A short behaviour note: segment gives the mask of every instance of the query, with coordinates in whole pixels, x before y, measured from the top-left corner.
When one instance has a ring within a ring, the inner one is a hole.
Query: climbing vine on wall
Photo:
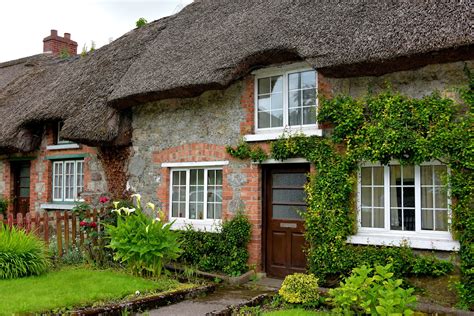
[[[396,273],[401,275],[414,274],[424,265],[426,274],[436,274],[429,271],[449,271],[441,261],[427,260],[435,265],[428,268],[426,259],[415,256],[409,248],[354,246],[346,243],[347,237],[354,233],[356,228],[356,210],[354,194],[356,181],[357,163],[361,161],[380,162],[385,165],[391,160],[398,160],[402,164],[419,164],[426,161],[439,160],[448,165],[451,171],[449,182],[453,204],[452,209],[452,233],[460,241],[461,281],[458,287],[462,306],[472,308],[474,304],[474,250],[472,246],[474,241],[474,177],[473,172],[474,162],[473,115],[471,110],[474,103],[474,76],[467,70],[470,85],[459,92],[459,102],[435,92],[421,99],[410,98],[388,89],[378,94],[371,94],[357,99],[343,95],[320,100],[318,121],[331,123],[334,127],[331,137],[324,138],[296,135],[280,139],[271,144],[271,157],[280,160],[296,157],[303,157],[314,164],[317,171],[306,188],[308,209],[305,215],[306,227],[306,238],[309,244],[308,257],[310,270],[322,280],[334,275],[347,272],[353,267],[365,263],[393,263]]]
[[[129,193],[126,189],[127,177],[127,165],[130,154],[130,147],[99,147],[98,156],[104,170],[107,179],[108,189],[112,199],[118,200],[128,198]]]

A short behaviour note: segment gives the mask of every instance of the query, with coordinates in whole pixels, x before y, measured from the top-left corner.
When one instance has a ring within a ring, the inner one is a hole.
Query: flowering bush
[[[114,202],[114,209],[111,211],[118,214],[117,226],[107,225],[107,230],[111,238],[109,247],[115,251],[114,259],[126,264],[133,273],[139,275],[149,275],[156,276],[160,275],[164,264],[168,261],[177,259],[181,253],[180,244],[177,239],[178,236],[176,232],[170,230],[172,223],[164,223],[164,214],[151,203],[149,203],[145,206],[155,215],[152,218],[144,213],[141,204],[141,198],[139,194],[132,195],[136,200],[135,207],[124,207],[118,208],[120,203]]]
[[[319,296],[318,279],[312,274],[294,273],[296,274],[289,275],[285,278],[279,291],[279,293],[283,299],[285,301],[292,304],[300,304],[310,306],[314,306],[318,305],[319,301]]]

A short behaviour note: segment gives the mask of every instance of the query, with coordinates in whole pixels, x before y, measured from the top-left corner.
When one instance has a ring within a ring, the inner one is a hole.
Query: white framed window
[[[255,135],[245,135],[246,141],[258,141],[268,139],[277,139],[284,131],[293,132],[302,132],[309,135],[320,135],[316,121],[317,103],[317,73],[313,68],[300,64],[294,64],[277,68],[263,69],[255,72]]]
[[[222,199],[223,177],[223,169],[214,167],[197,167],[195,168],[172,168],[170,174],[170,202],[169,209],[170,219],[188,223],[195,223],[199,225],[211,225],[222,218]]]
[[[458,248],[458,243],[453,240],[449,231],[450,219],[450,202],[447,188],[442,184],[449,171],[446,165],[436,162],[424,163],[420,165],[411,165],[403,166],[394,161],[387,165],[373,164],[361,164],[358,176],[358,231],[357,235],[350,237],[349,241],[354,243],[371,244],[399,245],[406,242],[416,248],[450,250]]]
[[[52,186],[53,190],[52,194],[54,202],[71,202],[79,200],[79,195],[84,189],[84,160],[65,160],[63,161],[54,161],[53,163]]]

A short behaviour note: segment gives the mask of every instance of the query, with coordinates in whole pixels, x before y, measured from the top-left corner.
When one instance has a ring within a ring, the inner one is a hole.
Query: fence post
[[[27,233],[30,233],[31,229],[31,215],[29,211],[27,214],[26,212],[25,221],[25,229]]]
[[[77,234],[76,229],[77,231],[76,215],[75,213],[71,213],[71,231],[72,245],[75,246],[76,246],[76,236]]]
[[[66,211],[64,211],[64,247],[67,253],[69,250],[69,213]]]
[[[3,225],[4,223],[4,215],[2,214],[0,214],[0,225]]]
[[[58,256],[60,256],[61,257],[63,253],[62,241],[62,237],[61,221],[61,216],[60,211],[56,211],[56,233],[58,252]]]
[[[12,228],[14,220],[13,218],[13,214],[11,213],[9,213],[7,219],[8,227],[9,225],[10,229]]]
[[[23,214],[21,213],[17,213],[16,224],[17,228],[22,229],[23,227]]]

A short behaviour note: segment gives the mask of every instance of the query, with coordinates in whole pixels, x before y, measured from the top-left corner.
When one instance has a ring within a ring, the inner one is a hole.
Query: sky
[[[71,33],[71,39],[78,43],[78,54],[86,44],[88,50],[94,40],[96,49],[119,37],[135,27],[136,21],[143,16],[149,22],[178,12],[184,6],[192,2],[191,0],[61,0],[7,0],[2,2],[0,9],[0,62],[21,58],[43,52],[43,38],[50,35],[50,29],[58,30],[58,35],[63,36],[65,32]]]

